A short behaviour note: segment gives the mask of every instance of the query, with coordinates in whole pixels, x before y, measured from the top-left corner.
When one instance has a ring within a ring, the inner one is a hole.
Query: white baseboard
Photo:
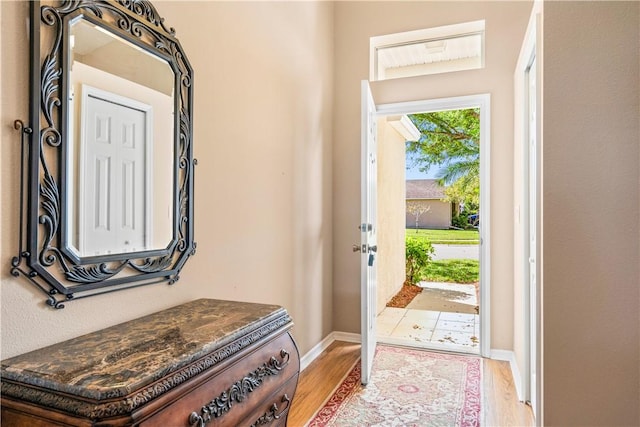
[[[491,359],[504,361],[509,362],[518,400],[523,401],[522,379],[518,365],[513,351],[509,350],[492,349],[490,355],[491,353]]]
[[[302,371],[325,350],[335,341],[342,341],[356,343],[361,343],[360,334],[350,333],[345,332],[333,331],[326,336],[323,340],[316,345],[303,356],[300,358],[300,371]]]
[[[355,343],[361,343],[361,338],[360,334],[344,332],[337,331],[333,331],[332,333],[334,338],[334,341],[341,341]]]

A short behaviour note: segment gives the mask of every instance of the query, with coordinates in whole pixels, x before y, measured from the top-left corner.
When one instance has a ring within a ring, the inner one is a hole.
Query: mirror
[[[196,164],[192,149],[192,70],[172,28],[168,28],[151,3],[140,1],[81,2],[65,0],[43,4],[31,2],[31,80],[30,125],[15,121],[22,136],[22,185],[20,211],[21,221],[19,254],[12,261],[12,275],[23,276],[47,295],[46,304],[62,309],[65,302],[103,293],[159,282],[174,283],[188,257],[196,251],[193,236],[193,168]]]
[[[151,54],[95,25],[85,19],[78,19],[70,24],[69,42],[70,46],[68,116],[69,152],[67,190],[69,196],[67,238],[72,249],[81,257],[167,248],[172,235],[172,194],[165,189],[171,188],[172,177],[174,116],[173,112],[174,74],[167,61]]]

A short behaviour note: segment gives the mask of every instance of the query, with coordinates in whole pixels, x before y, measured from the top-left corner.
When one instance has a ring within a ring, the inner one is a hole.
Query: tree
[[[456,188],[446,195],[453,201],[468,203],[479,191],[480,153],[480,108],[413,114],[408,116],[422,134],[418,141],[407,141],[406,146],[410,159],[424,172],[435,166],[442,166],[439,172],[439,184]]]
[[[408,201],[406,211],[415,216],[415,228],[417,233],[419,223],[419,219],[422,214],[430,211],[431,207],[430,205],[426,205],[422,203],[415,201]]]
[[[464,205],[464,211],[468,213],[474,213],[478,211],[479,207],[479,176],[474,176],[469,179],[474,180],[465,186],[464,184],[464,180],[460,179],[456,181],[445,189],[445,201]]]

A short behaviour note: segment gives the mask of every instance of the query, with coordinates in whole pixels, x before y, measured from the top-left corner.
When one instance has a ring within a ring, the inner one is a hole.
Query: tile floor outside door
[[[458,313],[387,307],[377,316],[377,338],[379,342],[400,345],[407,345],[438,350],[479,354],[480,350],[479,343],[479,315],[475,314]]]
[[[480,354],[479,337],[480,322],[478,314],[473,314],[415,309],[386,307],[377,317],[377,341],[385,343],[403,345],[446,351]],[[460,308],[476,307],[478,303],[474,288],[467,289],[468,285],[449,283],[420,282],[419,286],[441,290],[448,290],[454,292],[449,302],[453,304],[450,311],[455,311],[455,304]],[[432,259],[479,259],[479,245],[434,245],[435,253]]]

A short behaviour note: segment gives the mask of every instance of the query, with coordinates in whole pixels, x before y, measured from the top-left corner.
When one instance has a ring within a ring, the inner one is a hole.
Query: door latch
[[[357,252],[368,253],[377,252],[377,245],[365,245],[367,244],[357,245],[355,243],[352,247],[353,252]]]

